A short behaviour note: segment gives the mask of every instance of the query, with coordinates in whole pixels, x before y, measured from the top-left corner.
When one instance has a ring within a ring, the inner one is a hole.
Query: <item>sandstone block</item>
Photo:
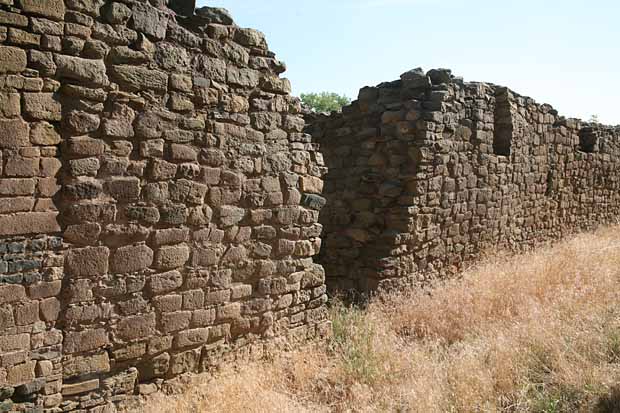
[[[134,5],[132,10],[133,14],[133,28],[136,30],[151,36],[156,39],[160,40],[165,38],[168,22],[168,17],[163,13],[148,4],[138,3]]]
[[[181,267],[188,261],[190,253],[189,247],[186,245],[177,245],[173,246],[164,246],[158,249],[155,255],[155,268],[163,270],[169,270]]]
[[[154,313],[126,317],[120,320],[117,331],[117,337],[122,340],[127,340],[144,339],[150,337],[155,333],[156,325],[156,318]]]
[[[20,73],[26,69],[27,65],[27,58],[26,53],[23,49],[15,47],[5,46],[0,46],[0,74],[9,73]]]
[[[27,158],[18,156],[14,156],[7,159],[5,166],[5,175],[9,177],[36,177],[39,173],[39,158]]]
[[[115,251],[111,261],[111,268],[114,273],[129,273],[138,272],[147,269],[153,262],[153,251],[147,245],[139,245],[135,246],[128,246],[119,248]]]
[[[61,231],[57,218],[58,212],[28,212],[7,216],[0,216],[0,235],[7,236],[18,235],[56,233]]]
[[[209,339],[209,328],[197,328],[195,329],[183,331],[177,334],[174,341],[174,347],[177,348],[193,347],[199,345],[207,343]]]
[[[59,279],[55,281],[41,282],[28,286],[28,295],[31,299],[36,300],[44,299],[50,297],[57,297],[60,293],[62,287],[62,283]]]
[[[10,386],[16,386],[27,383],[32,382],[35,378],[35,369],[36,361],[28,361],[28,362],[11,367],[7,369],[7,381]]]
[[[45,299],[40,302],[39,308],[40,312],[40,316],[42,320],[48,322],[52,322],[57,320],[61,309],[60,302],[56,297],[50,297],[52,298]]]
[[[106,87],[109,83],[106,67],[103,60],[93,60],[76,57],[57,54],[55,60],[57,67],[57,76],[81,82],[87,85],[91,85],[101,87]]]
[[[63,376],[65,379],[96,373],[105,373],[110,371],[110,360],[107,352],[100,353],[89,356],[78,356],[68,359],[63,364]]]
[[[42,16],[50,18],[54,20],[60,20],[64,19],[65,13],[65,5],[63,0],[20,0],[21,6],[24,12]]]
[[[25,297],[25,288],[21,285],[9,284],[11,285],[0,285],[0,305],[14,302],[19,301]]]
[[[54,93],[24,93],[23,98],[23,105],[24,111],[27,115],[36,120],[59,121],[62,119],[61,109],[61,105]]]
[[[0,10],[0,24],[5,25],[11,26],[24,27],[28,26],[28,17],[21,14]]]
[[[18,93],[0,92],[0,115],[4,117],[14,117],[20,115],[21,111],[21,105],[20,96]]]
[[[76,137],[68,140],[68,150],[71,155],[80,157],[95,156],[102,155],[105,151],[105,144],[102,140],[85,137]]]
[[[62,396],[72,396],[93,391],[98,389],[100,385],[100,379],[91,379],[83,382],[68,384],[63,384],[62,389]]]
[[[25,146],[29,146],[29,124],[20,119],[0,119],[0,148],[17,148]]]
[[[99,329],[92,329],[75,332],[66,332],[63,345],[65,354],[76,353],[95,350],[106,346],[109,342],[106,330],[101,328]]]
[[[23,326],[34,324],[35,322],[39,321],[39,302],[35,301],[25,303],[15,306],[14,310],[15,312],[15,319],[16,325]]]
[[[192,316],[192,312],[188,311],[178,311],[180,312],[166,313],[162,314],[160,319],[161,327],[161,332],[168,333],[176,331],[184,330],[188,328]]]
[[[119,201],[126,202],[134,200],[139,198],[141,189],[140,184],[139,178],[114,178],[106,183],[106,188],[109,194],[117,200]]]
[[[165,273],[152,275],[149,282],[149,289],[153,295],[158,295],[168,293],[173,291],[182,286],[183,282],[183,278],[180,272],[176,271],[170,271]]]
[[[34,123],[30,131],[30,142],[35,145],[42,145],[46,146],[55,145],[59,144],[61,141],[61,137],[52,125],[46,122]]]
[[[189,240],[189,228],[171,228],[167,229],[157,230],[152,234],[151,241],[153,245],[158,246],[166,245],[183,243]]]
[[[66,262],[66,269],[71,276],[78,277],[92,277],[104,275],[108,272],[108,262],[110,253],[108,248],[104,247],[86,247],[88,248],[72,249],[67,253]]]
[[[142,67],[126,65],[118,65],[112,66],[111,71],[115,80],[124,88],[131,92],[152,90],[156,92],[163,93],[167,91],[168,81],[168,77],[167,73],[157,70],[152,70]]]

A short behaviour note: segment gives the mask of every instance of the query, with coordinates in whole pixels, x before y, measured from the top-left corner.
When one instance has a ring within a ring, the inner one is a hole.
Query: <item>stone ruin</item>
[[[492,84],[462,82],[446,70],[410,71],[394,82],[362,89],[358,101],[329,116],[307,114],[306,128],[299,99],[290,96],[290,82],[279,76],[286,68],[268,49],[262,33],[236,26],[226,10],[207,7],[194,11],[195,0],[0,0],[0,412],[112,412],[132,395],[156,392],[165,381],[183,374],[208,370],[223,361],[259,358],[266,352],[329,334],[326,287],[365,292],[398,287],[453,273],[487,250],[500,247],[518,250],[577,231],[616,221],[620,211],[620,129],[561,118],[552,108]]]
[[[329,200],[319,219],[324,227],[324,240],[319,261],[325,268],[328,285],[345,290],[369,291],[399,288],[404,284],[427,282],[432,278],[453,274],[484,253],[501,248],[518,251],[605,223],[616,223],[620,214],[620,129],[563,118],[549,105],[541,105],[506,88],[484,83],[467,83],[444,69],[425,72],[417,69],[403,74],[399,80],[361,89],[358,100],[331,116],[309,115],[309,131],[320,145],[329,172],[325,179],[324,197]]]
[[[170,3],[181,15],[167,7],[168,0],[0,0],[0,411],[56,412],[67,411],[111,412],[129,394],[154,392],[164,380],[189,372],[203,371],[223,360],[259,357],[273,348],[325,335],[329,328],[325,306],[327,299],[323,268],[312,261],[321,244],[318,211],[325,201],[319,196],[325,167],[304,127],[299,99],[291,97],[289,80],[278,77],[286,68],[268,49],[262,33],[237,27],[225,10],[205,7],[187,15],[189,0]]]

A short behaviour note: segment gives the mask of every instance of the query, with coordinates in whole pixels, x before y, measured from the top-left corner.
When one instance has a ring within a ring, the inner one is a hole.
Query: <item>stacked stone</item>
[[[598,225],[616,222],[620,211],[620,182],[617,170],[620,162],[619,129],[562,118],[550,105],[541,105],[506,88],[484,83],[467,83],[443,69],[424,72],[417,68],[402,75],[400,80],[362,89],[358,100],[332,116],[313,116],[308,119],[312,124],[308,130],[321,145],[330,173],[326,176],[325,197],[330,201],[320,217],[325,229],[325,244],[320,257],[328,275],[328,283],[335,288],[365,291],[396,288],[406,284],[425,282],[430,278],[454,274],[483,253],[501,248],[520,251],[546,241],[560,238],[572,232],[594,228]]]
[[[268,49],[262,33],[237,27],[224,9],[204,8],[189,17],[176,16],[163,0],[0,0],[0,144],[4,161],[0,186],[0,235],[7,239],[6,270],[0,281],[0,358],[0,398],[17,402],[15,409],[35,407],[48,411],[107,411],[131,393],[155,391],[162,381],[183,373],[201,371],[227,358],[259,356],[266,347],[325,335],[327,326],[324,270],[312,260],[321,245],[318,215],[325,201],[320,195],[325,168],[317,146],[305,132],[298,99],[290,96],[290,82],[278,76],[286,69]],[[28,351],[14,355],[23,344]]]

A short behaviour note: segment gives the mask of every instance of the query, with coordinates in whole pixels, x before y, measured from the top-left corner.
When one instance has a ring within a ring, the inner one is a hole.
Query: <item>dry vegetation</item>
[[[551,248],[516,257],[495,257],[466,272],[462,278],[437,286],[429,292],[414,292],[375,299],[364,309],[334,305],[332,310],[334,335],[329,343],[278,356],[269,361],[235,369],[225,369],[215,377],[201,376],[183,395],[155,397],[144,411],[153,412],[436,412],[620,412],[620,336],[620,228],[615,227],[592,234],[584,234]]]

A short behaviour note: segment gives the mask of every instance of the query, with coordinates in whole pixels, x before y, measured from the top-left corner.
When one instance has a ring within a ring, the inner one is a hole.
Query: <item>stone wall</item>
[[[163,380],[188,372],[203,371],[224,359],[260,356],[267,347],[324,335],[326,330],[324,270],[311,259],[321,245],[318,212],[325,202],[319,195],[325,170],[316,146],[304,132],[299,101],[291,97],[289,81],[278,76],[286,68],[268,49],[262,33],[237,27],[225,10],[204,7],[189,17],[176,16],[163,0],[0,0],[0,385],[0,411],[82,411],[109,412],[130,393],[154,391]],[[176,10],[187,8],[187,4],[174,4]]]
[[[417,69],[402,75],[400,80],[361,89],[358,100],[331,116],[309,115],[312,126],[308,128],[320,146],[330,173],[326,174],[324,195],[329,201],[320,216],[324,228],[324,247],[319,258],[328,276],[328,284],[336,288],[366,291],[426,281],[430,278],[452,274],[483,253],[501,248],[517,251],[605,223],[617,222],[620,211],[620,129],[562,118],[550,105],[540,105],[503,87],[482,83],[466,83],[446,70],[432,70],[427,73]]]

